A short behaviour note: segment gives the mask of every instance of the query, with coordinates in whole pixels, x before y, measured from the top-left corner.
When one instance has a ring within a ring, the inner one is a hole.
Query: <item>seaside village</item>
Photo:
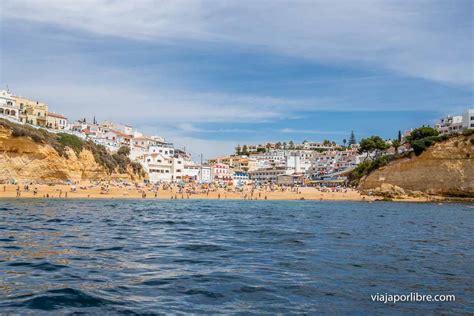
[[[0,95],[0,117],[21,124],[28,124],[37,128],[43,128],[54,133],[68,133],[104,146],[112,152],[116,151],[122,146],[130,147],[130,159],[140,163],[148,174],[149,181],[153,183],[179,182],[212,183],[237,186],[252,183],[287,185],[301,184],[310,185],[339,186],[345,182],[347,174],[363,160],[365,156],[358,153],[359,146],[353,131],[341,145],[329,140],[319,142],[307,141],[297,144],[291,141],[253,145],[249,144],[237,145],[232,155],[213,158],[204,162],[195,162],[189,153],[176,147],[162,137],[154,135],[145,135],[129,125],[109,121],[97,122],[94,118],[91,122],[85,119],[71,121],[63,115],[51,111],[45,103],[12,94],[9,90],[1,90]],[[470,109],[461,115],[442,118],[435,126],[441,134],[456,133],[468,128],[474,128],[474,109]],[[403,147],[397,150],[404,151]],[[408,135],[409,131],[403,134]]]

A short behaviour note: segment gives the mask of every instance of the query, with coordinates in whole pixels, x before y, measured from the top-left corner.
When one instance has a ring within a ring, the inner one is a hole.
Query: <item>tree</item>
[[[281,142],[277,142],[275,145],[276,150],[277,149],[281,149],[282,145]]]
[[[127,146],[122,146],[118,149],[117,154],[123,156],[127,156],[127,158],[130,154],[130,148]]]
[[[287,143],[285,142],[283,142],[283,149],[285,149],[286,151],[287,147]]]
[[[429,127],[422,126],[424,127],[417,128],[413,130],[407,138],[408,142],[411,144],[415,141],[428,137],[438,136],[439,133],[436,129]]]
[[[398,132],[398,140],[401,144],[402,139],[402,135],[400,129]]]
[[[269,143],[267,143],[265,147],[266,147],[267,151],[271,149],[272,145]]]
[[[392,141],[392,145],[394,148],[396,153],[398,153],[398,148],[399,148],[401,144],[400,140],[396,139],[398,140],[394,140]]]
[[[241,154],[242,153],[243,154],[247,154],[248,153],[248,149],[247,145],[243,145],[242,148]]]
[[[295,148],[294,143],[292,140],[289,142],[289,149],[294,149]]]
[[[351,131],[351,134],[349,140],[348,145],[355,145],[357,143],[356,140],[355,136],[354,131]]]
[[[324,140],[323,143],[324,146],[330,146],[331,145],[331,141],[329,140]]]
[[[365,159],[367,159],[368,158],[370,154],[375,153],[375,159],[379,154],[380,152],[384,150],[388,147],[386,143],[381,137],[377,136],[370,136],[372,137],[362,139],[360,143],[359,153],[366,153],[367,155]]]
[[[240,145],[239,143],[235,149],[237,155],[239,155],[240,154],[242,149]]]
[[[345,146],[347,142],[347,140],[345,139],[343,139],[343,145]]]

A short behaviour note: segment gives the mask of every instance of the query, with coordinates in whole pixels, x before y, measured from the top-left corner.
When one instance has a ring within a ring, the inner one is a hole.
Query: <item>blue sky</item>
[[[358,139],[375,134],[388,138],[395,137],[398,131],[425,124],[432,124],[442,115],[460,112],[473,105],[474,66],[473,61],[473,1],[467,1],[226,1],[130,1],[114,2],[103,0],[67,1],[44,1],[6,0],[1,2],[1,59],[0,84],[19,94],[48,103],[51,109],[74,119],[82,117],[115,120],[132,125],[146,132],[164,136],[179,147],[185,147],[195,155],[203,152],[206,157],[229,153],[236,144],[330,139],[341,142],[353,129]]]

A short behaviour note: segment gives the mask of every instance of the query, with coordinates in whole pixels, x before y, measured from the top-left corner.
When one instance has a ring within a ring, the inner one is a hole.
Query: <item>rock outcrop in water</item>
[[[400,195],[404,192],[410,195],[415,194],[429,194],[449,196],[470,197],[474,197],[474,135],[466,136],[461,135],[449,139],[443,142],[434,144],[419,156],[415,156],[399,159],[391,162],[387,165],[377,169],[361,180],[358,188],[365,191],[372,191],[381,195],[390,196]]]
[[[8,181],[13,179],[17,181],[56,182],[67,180],[76,181],[99,180],[108,181],[106,180],[120,179],[132,181],[142,180],[144,176],[143,170],[137,170],[128,165],[123,169],[116,168],[109,170],[103,165],[97,162],[91,150],[83,149],[78,153],[69,147],[65,147],[62,154],[46,142],[39,142],[24,136],[14,138],[12,129],[4,125],[0,125],[0,182]]]

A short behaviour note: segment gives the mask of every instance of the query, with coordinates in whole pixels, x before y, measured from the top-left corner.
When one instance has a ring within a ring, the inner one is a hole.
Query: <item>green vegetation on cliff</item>
[[[439,135],[438,131],[430,127],[424,126],[413,130],[405,140],[404,145],[408,145],[413,150],[402,153],[398,153],[398,148],[403,144],[397,140],[392,141],[392,146],[395,153],[387,154],[386,149],[390,148],[383,139],[377,136],[372,136],[366,139],[362,139],[360,144],[359,153],[367,153],[366,159],[361,163],[350,173],[348,177],[350,184],[355,186],[359,184],[360,180],[374,171],[388,164],[393,161],[403,158],[412,158],[420,155],[431,146],[435,144],[444,142],[454,137],[464,136],[466,138],[474,134],[474,130],[465,130],[461,135],[457,134]],[[470,138],[470,143],[474,145],[474,139]]]
[[[13,137],[27,137],[34,141],[35,143],[49,145],[54,148],[59,155],[63,157],[68,158],[67,152],[66,148],[71,148],[78,156],[82,150],[88,150],[93,154],[95,161],[106,169],[109,174],[115,172],[126,173],[129,166],[136,175],[144,176],[144,171],[141,165],[136,162],[132,162],[129,158],[129,148],[125,147],[119,149],[117,153],[110,153],[104,146],[96,144],[89,140],[84,140],[74,135],[63,133],[51,133],[43,129],[37,128],[27,125],[16,124],[0,118],[0,126],[10,130]]]

